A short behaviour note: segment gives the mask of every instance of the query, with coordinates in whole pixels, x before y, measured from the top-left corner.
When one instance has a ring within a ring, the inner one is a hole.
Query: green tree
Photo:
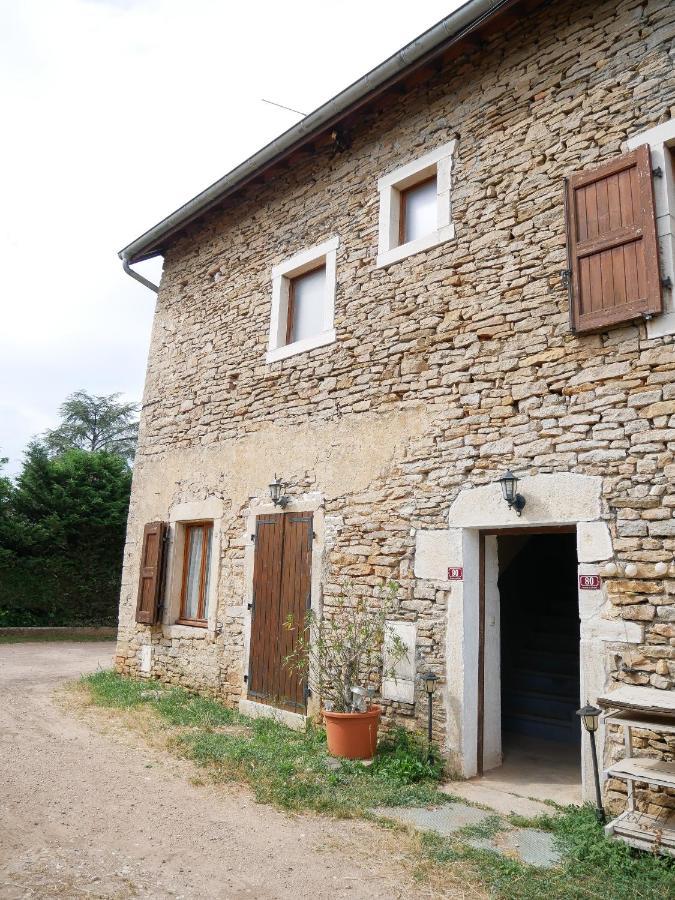
[[[109,395],[92,395],[84,391],[77,391],[67,397],[59,410],[62,422],[56,429],[46,431],[40,441],[52,458],[74,448],[92,452],[102,451],[118,455],[129,462],[133,459],[138,436],[138,404],[119,402],[120,392]]]
[[[12,559],[12,554],[9,545],[12,532],[12,504],[14,487],[11,480],[1,474],[8,461],[8,457],[0,457],[0,566],[4,562],[8,563]]]
[[[15,485],[9,484],[7,500],[3,502],[4,487],[0,481],[0,624],[94,624],[115,622],[121,579],[121,568],[131,481],[131,472],[124,457],[113,453],[71,449],[53,458],[42,444],[35,442],[29,446],[22,471]]]

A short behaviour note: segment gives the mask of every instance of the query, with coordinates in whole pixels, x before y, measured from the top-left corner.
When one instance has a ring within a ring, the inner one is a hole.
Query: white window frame
[[[339,238],[333,237],[323,243],[303,250],[274,267],[272,271],[272,302],[269,341],[266,358],[267,364],[335,342],[334,316],[336,275],[336,261]],[[288,307],[291,280],[324,264],[327,277],[322,330],[315,335],[290,343],[286,343],[288,320]]]
[[[649,144],[653,169],[660,167],[663,177],[653,179],[656,216],[657,237],[659,248],[660,275],[662,279],[670,278],[672,284],[675,288],[675,177],[673,171],[675,164],[668,159],[669,147],[675,152],[675,118],[632,137],[626,143],[626,148],[629,152],[644,144]],[[662,286],[663,313],[646,321],[648,338],[652,338],[675,334],[675,289]]]
[[[452,222],[451,191],[451,177],[453,156],[457,140],[453,140],[378,179],[378,187],[380,198],[379,239],[377,267],[384,267],[417,253],[427,250],[453,239],[456,233]],[[437,226],[431,233],[399,245],[399,230],[401,206],[401,192],[434,175],[436,176],[437,196]]]
[[[164,607],[162,621],[164,637],[174,638],[188,636],[197,638],[215,635],[217,630],[218,602],[218,581],[220,561],[221,527],[223,512],[223,501],[215,497],[209,497],[204,500],[178,503],[170,509],[169,516],[168,567],[166,573]],[[212,521],[207,626],[179,623],[181,608],[185,538],[187,525],[197,521]]]

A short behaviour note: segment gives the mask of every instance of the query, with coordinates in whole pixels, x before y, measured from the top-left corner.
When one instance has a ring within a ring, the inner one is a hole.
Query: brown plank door
[[[313,531],[313,518],[311,513],[281,513],[258,517],[256,524],[255,555],[248,680],[248,699],[302,713],[306,710],[307,692],[306,680],[284,663],[284,659],[295,650],[299,634],[305,634],[305,617],[310,605],[311,587],[311,555]],[[292,630],[284,626],[290,615],[295,625]]]
[[[644,145],[597,168],[576,173],[567,181],[567,235],[571,277],[570,309],[572,329],[579,334],[593,332],[660,313],[662,308],[655,207],[649,146]]]

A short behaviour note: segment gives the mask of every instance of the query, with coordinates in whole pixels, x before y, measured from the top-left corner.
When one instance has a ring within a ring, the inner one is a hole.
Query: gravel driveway
[[[191,764],[145,746],[119,729],[104,727],[67,709],[54,696],[55,688],[80,674],[111,665],[112,643],[65,643],[0,645],[0,898],[279,898],[401,898],[431,896],[405,874],[394,836],[363,822],[343,822],[315,816],[289,816],[255,803],[243,787],[196,786],[190,782]]]

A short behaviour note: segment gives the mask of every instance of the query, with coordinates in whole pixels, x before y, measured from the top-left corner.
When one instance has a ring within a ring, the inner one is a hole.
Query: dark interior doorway
[[[579,756],[580,730],[577,715],[580,694],[579,621],[577,587],[576,537],[574,533],[543,533],[498,535],[501,654],[501,689],[502,747],[505,761],[512,750],[542,742],[556,743],[555,753]]]

